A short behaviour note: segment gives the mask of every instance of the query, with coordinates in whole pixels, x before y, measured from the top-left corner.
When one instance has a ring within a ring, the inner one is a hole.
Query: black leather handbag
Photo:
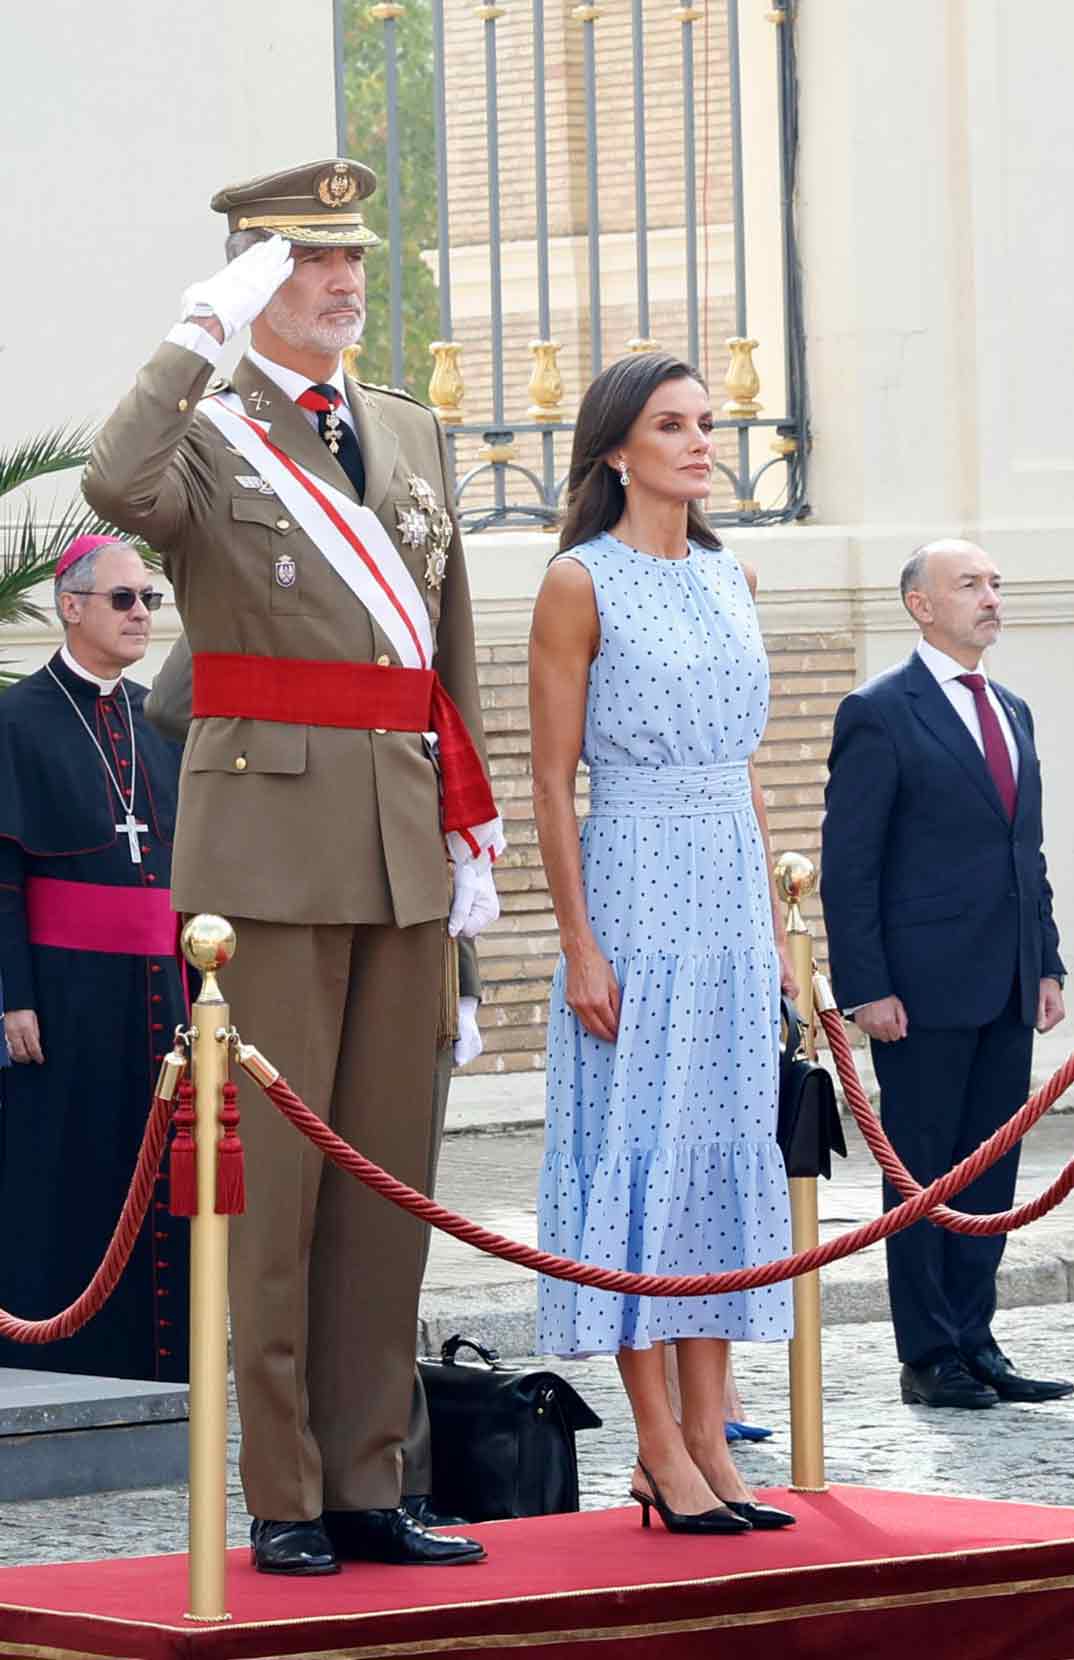
[[[500,1365],[496,1353],[456,1335],[443,1344],[440,1360],[420,1359],[419,1364],[430,1416],[432,1459],[432,1508],[476,1522],[579,1510],[579,1498],[575,1431],[601,1426],[601,1421],[571,1385],[550,1370],[511,1370]],[[479,1358],[479,1364],[457,1361],[459,1349],[471,1349]]]
[[[848,1155],[831,1075],[825,1067],[808,1059],[803,1051],[803,1025],[792,1002],[783,997],[781,1007],[786,1036],[780,1051],[777,1139],[783,1155],[789,1177],[831,1177],[831,1152],[843,1157]]]

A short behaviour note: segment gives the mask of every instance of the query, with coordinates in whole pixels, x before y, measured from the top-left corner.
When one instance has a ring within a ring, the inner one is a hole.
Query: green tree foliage
[[[427,346],[437,337],[438,311],[436,285],[419,252],[437,245],[432,24],[430,0],[406,0],[406,10],[395,22],[400,146],[399,190],[402,233],[402,305],[405,388],[424,400],[433,365]],[[369,15],[368,0],[348,0],[345,12],[344,57],[347,110],[348,155],[372,167],[378,176],[378,190],[364,206],[367,221],[385,243],[367,255],[368,315],[359,362],[360,378],[379,383],[392,383],[388,235],[388,133],[385,58],[385,24]]]

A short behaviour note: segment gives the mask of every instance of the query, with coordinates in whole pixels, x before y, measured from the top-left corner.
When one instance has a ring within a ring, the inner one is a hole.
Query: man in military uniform
[[[437,1052],[433,1078],[432,1132],[429,1145],[429,1167],[423,1191],[433,1194],[453,1068],[466,1065],[481,1054],[483,1045],[476,1017],[481,998],[480,971],[475,942],[461,933],[456,942],[458,957],[458,995],[455,1011],[448,1009]],[[460,1525],[460,1518],[438,1516],[432,1505],[433,1472],[430,1417],[420,1367],[416,1367],[409,1428],[403,1450],[402,1504],[412,1516],[427,1526]],[[192,655],[185,635],[180,635],[154,680],[145,708],[146,719],[165,737],[183,745],[190,730],[193,693]],[[3,1029],[0,1023],[0,1067],[4,1064],[2,1040]],[[427,1247],[430,1229],[423,1227]]]
[[[360,336],[365,304],[364,250],[375,241],[357,206],[376,181],[359,163],[331,158],[220,191],[211,206],[229,217],[228,266],[184,295],[181,318],[99,434],[83,485],[92,505],[163,552],[193,655],[193,717],[182,769],[172,900],[182,912],[218,911],[236,920],[239,945],[227,988],[236,1025],[264,1048],[303,1098],[347,1139],[414,1186],[428,1182],[433,1136],[431,1087],[444,982],[445,932],[474,934],[498,913],[490,864],[504,844],[484,767],[469,595],[439,428],[432,413],[403,394],[363,387],[343,375],[340,352]],[[233,1229],[231,1310],[243,1443],[241,1465],[258,1568],[281,1573],[333,1573],[342,1557],[412,1563],[479,1560],[480,1545],[430,1532],[400,1506],[402,1452],[412,1399],[423,1229],[331,1167],[261,1102],[250,1098],[244,1115],[249,1208]],[[221,345],[248,323],[253,343],[230,382],[209,381]]]

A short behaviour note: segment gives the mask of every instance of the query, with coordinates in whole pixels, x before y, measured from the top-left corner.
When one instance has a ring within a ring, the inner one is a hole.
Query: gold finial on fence
[[[628,353],[637,355],[660,350],[659,342],[651,338],[638,336],[627,340],[626,347]]]
[[[505,464],[513,462],[516,458],[516,448],[512,442],[497,443],[491,442],[483,446],[478,453],[479,459],[486,463],[499,464]]]
[[[373,5],[369,11],[369,16],[378,21],[386,21],[399,18],[405,14],[405,7],[396,0],[380,0],[380,3]]]
[[[676,9],[674,15],[679,24],[691,24],[702,19],[704,12],[703,7],[683,4]]]
[[[527,412],[531,419],[536,421],[559,422],[562,418],[563,385],[557,359],[560,343],[536,340],[531,342],[529,348],[535,360],[527,391],[533,402]]]
[[[362,341],[353,345],[344,347],[341,354],[345,373],[355,379],[359,378],[359,359],[362,349]]]
[[[481,20],[487,22],[494,22],[504,15],[504,8],[494,4],[482,4],[474,7],[474,14]]]
[[[428,387],[429,401],[444,426],[459,424],[463,418],[462,406],[465,388],[459,365],[459,357],[462,347],[456,343],[445,341],[437,341],[430,344],[429,351],[434,357],[435,365]]]
[[[732,356],[724,383],[731,397],[723,407],[723,413],[735,419],[752,420],[763,406],[757,401],[757,394],[760,388],[760,379],[752,359],[752,352],[759,347],[755,338],[733,337],[725,342]]]
[[[787,458],[797,453],[800,447],[798,439],[786,433],[780,433],[773,440],[770,446],[771,451],[780,457]]]
[[[572,8],[570,15],[573,20],[579,22],[594,22],[600,18],[602,14],[601,8],[594,4],[583,3]]]

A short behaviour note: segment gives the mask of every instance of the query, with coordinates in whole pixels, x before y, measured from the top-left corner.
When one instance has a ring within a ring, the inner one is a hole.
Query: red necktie
[[[985,678],[981,674],[967,673],[956,677],[958,681],[968,687],[973,695],[980,726],[986,763],[1008,818],[1013,820],[1017,798],[1017,789],[1009,752],[998,718],[987,695]]]
[[[337,412],[343,401],[342,395],[331,384],[319,383],[311,386],[295,400],[300,406],[316,414],[320,435],[351,481],[360,501],[364,499],[365,485],[365,470],[358,441],[350,425],[339,417]]]

